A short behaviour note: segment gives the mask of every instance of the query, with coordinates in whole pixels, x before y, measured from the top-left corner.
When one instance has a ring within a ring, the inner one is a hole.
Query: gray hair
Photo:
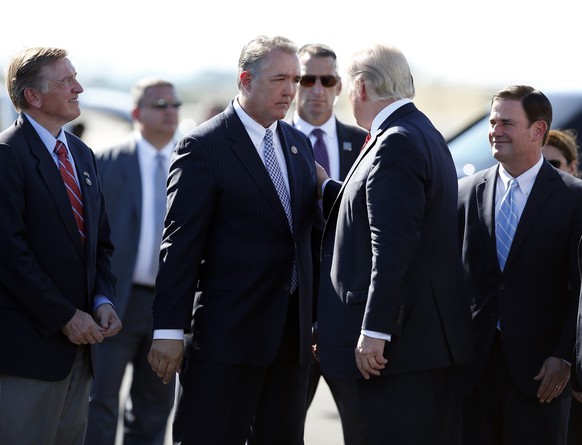
[[[274,50],[278,50],[295,55],[297,51],[297,46],[290,40],[284,37],[280,36],[269,37],[264,35],[261,35],[252,40],[244,46],[239,57],[237,83],[238,90],[241,90],[240,74],[245,71],[250,72],[252,77],[257,77],[261,71],[264,59],[268,55]]]
[[[368,97],[373,102],[390,99],[414,98],[415,92],[413,80],[407,60],[401,51],[395,47],[380,44],[376,44],[354,54],[347,69],[348,81],[351,86],[361,82],[366,85]]]

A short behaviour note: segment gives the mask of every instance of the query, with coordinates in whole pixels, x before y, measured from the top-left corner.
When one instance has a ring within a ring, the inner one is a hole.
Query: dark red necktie
[[[369,141],[371,137],[370,133],[368,133],[365,139],[363,146],[362,146],[360,151],[363,151]]]
[[[57,140],[57,141],[54,151],[58,156],[60,173],[65,185],[72,208],[75,219],[83,245],[85,240],[84,227],[84,220],[82,199],[82,195],[79,187],[76,181],[72,166],[66,148],[62,142]]]

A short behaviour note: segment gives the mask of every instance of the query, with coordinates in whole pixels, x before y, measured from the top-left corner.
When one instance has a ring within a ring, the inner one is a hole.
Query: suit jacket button
[[[505,286],[504,283],[500,283],[498,287],[498,290],[502,291],[505,290]]]

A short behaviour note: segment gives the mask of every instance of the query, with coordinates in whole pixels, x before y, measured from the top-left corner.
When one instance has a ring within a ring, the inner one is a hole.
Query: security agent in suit
[[[85,434],[89,392],[93,370],[100,366],[94,345],[115,334],[122,328],[113,306],[115,280],[110,268],[111,242],[100,181],[92,151],[77,137],[63,130],[62,126],[80,116],[78,97],[83,91],[65,49],[39,47],[22,50],[9,61],[6,75],[8,92],[15,108],[20,114],[15,124],[0,134],[0,290],[0,442],[4,445],[81,445]],[[63,143],[74,179],[66,186],[59,168],[59,157],[53,150]],[[76,207],[81,224],[77,224],[67,187],[72,187],[77,184],[76,196],[83,205]]]
[[[182,392],[174,424],[174,438],[183,444],[243,445],[247,439],[249,444],[302,444],[308,367],[311,354],[312,274],[311,231],[318,208],[313,151],[306,135],[282,121],[295,95],[300,76],[296,46],[286,38],[259,36],[244,46],[239,61],[238,94],[226,110],[198,127],[179,141],[170,169],[168,192],[168,206],[153,308],[154,341],[148,358],[153,370],[167,383],[179,369]],[[264,160],[266,130],[273,131],[276,156],[291,203],[292,229]],[[189,336],[184,352],[183,332]],[[299,282],[294,288],[294,269]]]
[[[457,182],[453,161],[443,137],[411,100],[415,96],[412,78],[405,56],[395,47],[376,45],[356,53],[347,70],[347,82],[352,109],[358,125],[370,130],[371,136],[342,185],[330,179],[324,183],[323,207],[329,216],[323,233],[321,275],[318,299],[318,350],[324,376],[355,379],[372,443],[380,445],[387,441],[402,444],[459,444],[461,440],[461,366],[471,361],[470,314],[458,247],[456,218]],[[325,177],[318,169],[319,183]]]
[[[578,246],[582,232],[582,181],[552,167],[542,156],[542,148],[552,121],[552,106],[545,95],[529,86],[516,85],[505,88],[494,95],[491,104],[489,136],[493,156],[499,161],[498,165],[460,180],[459,187],[459,207],[460,235],[465,273],[471,292],[476,360],[467,370],[465,377],[467,394],[464,404],[464,444],[511,444],[520,443],[552,445],[565,443],[570,399],[569,377],[576,337],[576,323],[580,282],[578,267]],[[516,179],[518,184],[513,194],[518,221],[504,267],[498,257],[496,236],[502,229],[495,224],[502,220],[499,209],[510,179]]]
[[[120,403],[120,392],[127,365],[131,362],[132,368],[129,396],[131,403],[124,399],[122,405],[124,417],[123,435],[125,444],[163,445],[169,416],[174,402],[174,387],[163,383],[151,370],[146,358],[151,344],[152,319],[151,306],[153,302],[155,277],[157,272],[161,234],[156,232],[156,224],[162,225],[165,211],[165,187],[171,156],[176,143],[174,138],[178,125],[180,103],[172,83],[159,78],[143,78],[132,87],[134,132],[122,143],[97,153],[97,160],[101,175],[107,210],[112,229],[111,237],[116,248],[112,258],[112,269],[117,278],[117,308],[125,329],[118,335],[100,344],[101,355],[107,358],[99,369],[91,393],[88,428],[85,445],[115,445]],[[161,194],[163,199],[161,213],[156,207],[156,177],[159,160],[163,171]]]
[[[321,44],[306,44],[299,49],[298,53],[302,75],[297,95],[296,108],[293,120],[293,125],[309,136],[313,146],[317,142],[313,130],[317,128],[322,130],[327,151],[323,158],[318,158],[318,151],[313,152],[317,163],[327,166],[327,175],[336,180],[343,180],[356,159],[368,133],[359,127],[343,124],[334,116],[333,109],[336,100],[342,89],[342,85],[338,70],[335,52],[328,46]],[[334,379],[323,376],[333,396],[341,419],[345,445],[364,445],[369,443],[364,416],[361,409],[355,381],[351,379]],[[311,404],[321,376],[321,369],[318,361],[314,358],[311,363],[308,383],[307,406]],[[318,252],[320,245],[324,221],[319,224],[319,236],[315,236],[313,241]],[[318,287],[319,254],[315,263],[316,278],[315,286]],[[314,312],[315,314],[318,302],[314,301]],[[316,339],[316,327],[314,327],[314,336]],[[314,314],[315,322],[318,317]]]

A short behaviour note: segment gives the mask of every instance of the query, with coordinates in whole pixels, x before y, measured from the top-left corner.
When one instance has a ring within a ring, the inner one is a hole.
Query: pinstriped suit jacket
[[[245,129],[231,104],[225,111],[197,128],[179,142],[170,168],[167,216],[153,310],[154,329],[182,329],[193,332],[192,352],[199,359],[225,363],[268,365],[274,360],[282,337],[288,303],[293,257],[297,259],[299,278],[300,356],[303,363],[307,363],[311,353],[312,268],[311,237],[312,226],[317,212],[315,170],[312,149],[308,138],[285,122],[279,121],[278,129],[287,165],[292,207],[294,234],[290,231],[284,211],[267,171]]]

